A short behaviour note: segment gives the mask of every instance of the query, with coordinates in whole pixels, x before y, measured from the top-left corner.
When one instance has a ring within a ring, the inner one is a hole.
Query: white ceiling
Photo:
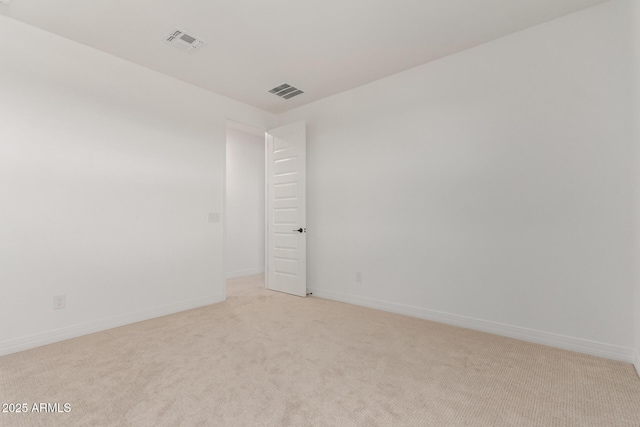
[[[278,113],[361,85],[502,36],[605,1],[603,0],[90,0],[12,0],[9,6],[0,5],[0,13],[209,90],[274,113]],[[187,53],[165,43],[164,39],[176,26],[203,39],[208,45],[194,53]],[[306,92],[287,101],[270,94],[267,90],[286,82]]]

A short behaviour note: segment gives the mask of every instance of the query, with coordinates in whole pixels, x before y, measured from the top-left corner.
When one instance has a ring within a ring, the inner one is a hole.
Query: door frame
[[[250,124],[227,117],[225,124],[224,164],[222,181],[224,186],[222,205],[222,224],[223,230],[222,237],[222,263],[224,291],[225,300],[227,295],[226,274],[227,256],[227,185],[227,145],[228,141],[227,134],[227,130],[230,129],[255,135],[259,132],[263,135],[263,141],[265,168],[264,180],[265,202],[263,211],[264,225],[264,288],[268,290],[268,274],[270,266],[269,259],[269,220],[268,209],[269,201],[268,197],[269,193],[269,171],[268,138],[267,131],[281,126],[266,128],[260,125]]]

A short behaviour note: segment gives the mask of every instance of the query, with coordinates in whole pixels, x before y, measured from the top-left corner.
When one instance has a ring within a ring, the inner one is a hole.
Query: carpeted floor
[[[71,404],[71,412],[0,414],[0,426],[463,426],[640,426],[640,381],[631,365],[436,323],[312,297],[305,299],[263,290],[259,276],[229,281],[229,301],[34,349],[0,358],[0,402],[11,403],[48,403]]]

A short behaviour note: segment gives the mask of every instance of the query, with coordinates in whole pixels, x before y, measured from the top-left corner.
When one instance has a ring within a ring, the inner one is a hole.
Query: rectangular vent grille
[[[174,31],[169,34],[166,38],[166,42],[184,51],[189,52],[193,51],[203,46],[205,43],[201,40],[179,29],[175,29]]]
[[[279,86],[270,90],[269,92],[285,99],[289,99],[304,93],[303,91],[288,84],[283,84]]]
[[[189,44],[193,44],[196,40],[195,38],[190,36],[186,34],[184,34],[179,38],[183,41],[184,41]]]

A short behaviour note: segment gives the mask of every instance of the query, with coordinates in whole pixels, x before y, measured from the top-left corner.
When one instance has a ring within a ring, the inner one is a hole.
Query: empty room
[[[0,0],[0,426],[640,426],[640,0],[323,0],[135,0],[89,1]]]

